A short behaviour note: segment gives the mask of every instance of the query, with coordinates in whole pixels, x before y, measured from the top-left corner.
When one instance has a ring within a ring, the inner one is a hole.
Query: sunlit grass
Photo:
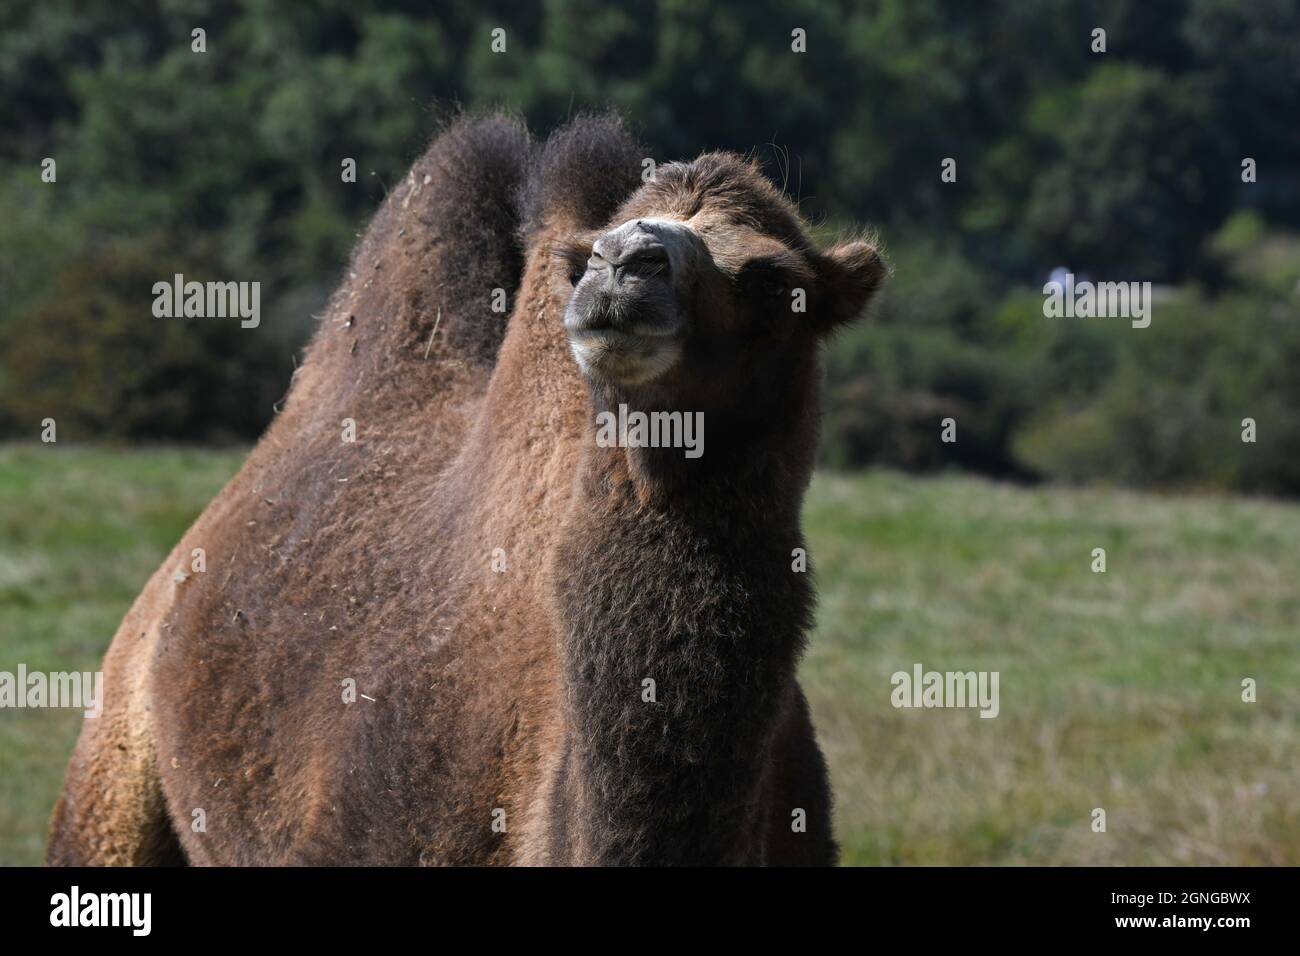
[[[1228,498],[1166,498],[1115,491],[1027,489],[961,477],[922,479],[879,473],[858,477],[823,475],[815,485],[805,514],[822,596],[819,629],[804,667],[804,681],[832,770],[837,798],[837,829],[846,863],[1235,864],[1300,862],[1300,652],[1300,510],[1284,504]],[[1001,715],[981,720],[974,711],[893,709],[890,675],[919,662],[931,670],[999,670]],[[1107,833],[1091,832],[1091,812],[1098,806],[1107,812]],[[1241,680],[1258,681],[1259,702],[1242,703]],[[1092,549],[1106,548],[1107,573],[1092,573]]]
[[[58,445],[0,446],[0,670],[15,672],[20,662],[31,671],[94,670],[126,610],[158,564],[242,461],[245,453],[173,449],[138,451],[70,448]],[[0,710],[0,864],[34,864],[42,860],[46,826],[81,720],[80,710]]]

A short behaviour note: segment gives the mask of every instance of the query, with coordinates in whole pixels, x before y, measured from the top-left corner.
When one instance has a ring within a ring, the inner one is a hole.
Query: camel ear
[[[877,247],[869,242],[858,240],[837,245],[822,256],[819,266],[819,305],[816,316],[821,331],[828,332],[836,327],[853,321],[859,317],[887,276],[889,271]]]

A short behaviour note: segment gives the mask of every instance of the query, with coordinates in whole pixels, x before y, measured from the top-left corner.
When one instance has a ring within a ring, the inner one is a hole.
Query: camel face
[[[708,254],[696,234],[684,224],[665,219],[643,217],[624,222],[595,239],[563,318],[572,352],[580,368],[592,381],[634,386],[656,380],[675,366],[682,355],[688,316],[684,303],[702,259]]]
[[[720,153],[666,166],[626,202],[605,229],[575,237],[561,249],[573,288],[563,319],[571,351],[583,375],[610,397],[717,411],[750,408],[755,399],[802,402],[818,342],[837,324],[857,317],[886,270],[872,244],[854,241],[823,252],[808,239],[795,209],[751,163],[731,154]]]

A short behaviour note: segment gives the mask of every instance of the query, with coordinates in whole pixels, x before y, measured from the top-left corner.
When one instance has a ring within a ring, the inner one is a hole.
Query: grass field
[[[1300,864],[1300,508],[1231,498],[1164,498],[1119,492],[1019,488],[959,477],[924,479],[875,474],[819,477],[807,507],[807,525],[821,592],[820,624],[802,672],[833,775],[845,864]],[[178,450],[118,451],[0,446],[0,670],[93,670],[124,612],[158,562],[236,468],[243,453]],[[76,711],[0,710],[0,863],[39,863],[47,820],[81,718]],[[919,662],[928,670],[988,670],[1000,673],[1000,715],[982,720],[971,710],[894,710],[889,675]],[[1241,702],[1241,680],[1257,680],[1258,703]],[[1107,549],[1107,573],[1089,570],[1095,547]],[[1107,810],[1107,832],[1089,827],[1095,806]]]

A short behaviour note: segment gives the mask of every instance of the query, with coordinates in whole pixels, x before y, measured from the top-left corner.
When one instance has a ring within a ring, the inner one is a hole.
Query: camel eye
[[[578,250],[567,259],[567,273],[570,284],[576,286],[584,276],[590,267],[589,256]]]
[[[588,259],[591,254],[591,247],[579,241],[574,241],[560,244],[552,253],[556,261],[564,269],[563,273],[572,286],[576,286],[586,272]]]
[[[764,257],[750,260],[741,270],[740,277],[744,286],[749,290],[751,295],[767,301],[775,300],[787,295],[794,283],[790,271],[771,258]]]
[[[765,300],[777,300],[787,295],[791,286],[790,277],[781,270],[773,268],[767,268],[758,272],[751,287]]]

